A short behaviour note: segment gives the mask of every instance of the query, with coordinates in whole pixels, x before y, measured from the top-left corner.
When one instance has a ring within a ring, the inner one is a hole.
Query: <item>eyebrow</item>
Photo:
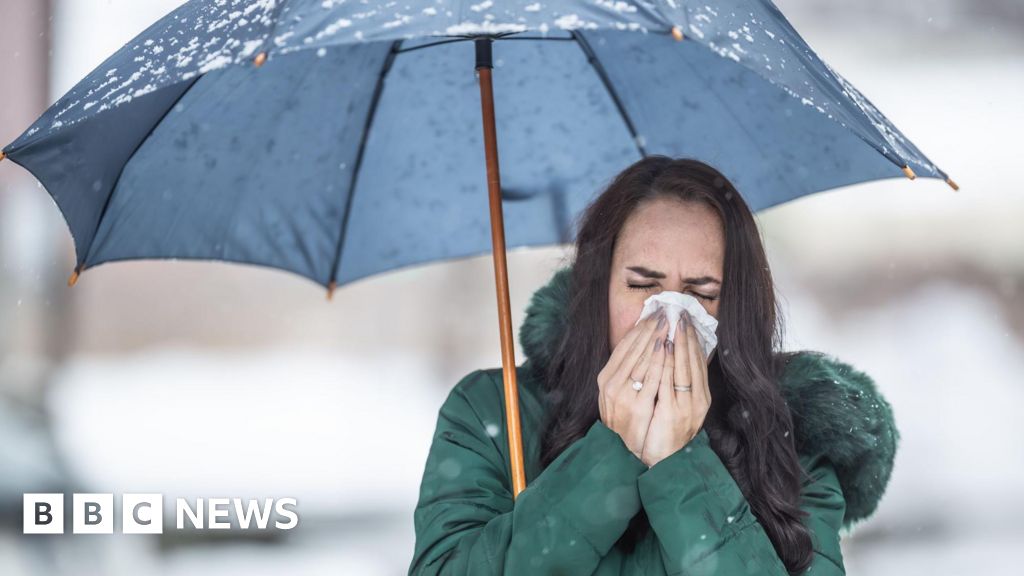
[[[648,278],[663,279],[667,277],[665,273],[647,268],[642,266],[628,266],[627,269],[635,272],[643,276]],[[683,282],[693,285],[701,285],[713,283],[721,285],[719,280],[713,277],[707,275],[699,277],[685,278]]]

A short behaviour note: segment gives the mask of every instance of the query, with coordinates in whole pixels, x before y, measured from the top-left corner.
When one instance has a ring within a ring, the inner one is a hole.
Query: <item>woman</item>
[[[575,261],[534,294],[518,336],[528,360],[517,368],[527,485],[513,505],[500,368],[476,370],[458,382],[441,408],[414,515],[416,543],[409,574],[582,574],[764,574],[845,574],[839,533],[874,512],[889,480],[898,439],[890,407],[866,374],[819,352],[780,353],[782,329],[772,279],[756,224],[742,197],[719,171],[696,160],[649,156],[624,169],[585,212],[577,235]],[[677,326],[673,346],[665,346],[668,326],[655,314],[635,325],[646,298],[664,290],[693,295],[718,322],[718,347],[706,362],[692,326]]]

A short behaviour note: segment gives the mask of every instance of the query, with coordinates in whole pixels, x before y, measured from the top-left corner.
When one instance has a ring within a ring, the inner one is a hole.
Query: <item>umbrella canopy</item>
[[[569,242],[573,218],[620,168],[648,154],[696,157],[713,164],[731,179],[754,211],[839,185],[902,175],[949,179],[852,86],[815,55],[769,0],[729,0],[720,2],[575,0],[483,2],[351,0],[192,0],[161,19],[107,59],[2,151],[34,174],[59,205],[74,238],[78,270],[105,262],[141,258],[211,259],[288,269],[328,288],[405,265],[485,253],[491,249],[480,98],[474,66],[474,39],[484,35],[493,41],[495,115],[502,160],[501,189],[510,247]]]
[[[104,62],[2,152],[32,172],[56,200],[74,236],[77,264],[69,285],[84,267],[124,259],[177,258],[231,261],[286,269],[329,287],[409,264],[493,252],[498,301],[506,419],[514,497],[526,489],[508,289],[504,219],[508,219],[510,246],[568,242],[574,217],[621,167],[649,154],[696,157],[713,164],[731,179],[754,211],[838,185],[917,172],[953,183],[855,89],[813,54],[769,0],[731,0],[711,5],[680,1],[568,0],[469,4],[444,0],[403,4],[385,0],[193,0],[160,20]],[[498,133],[505,164],[504,185],[499,174]]]

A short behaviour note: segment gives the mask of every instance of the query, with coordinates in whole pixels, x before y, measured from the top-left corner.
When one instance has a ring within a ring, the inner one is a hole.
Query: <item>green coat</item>
[[[414,521],[416,542],[409,575],[484,575],[567,575],[788,574],[734,479],[710,445],[704,429],[688,445],[650,468],[629,451],[618,435],[598,420],[545,470],[539,470],[540,425],[544,416],[539,374],[564,326],[569,269],[563,269],[534,294],[519,334],[527,359],[517,370],[527,487],[512,504],[501,368],[475,370],[457,383],[442,405],[424,471]],[[815,554],[807,574],[844,575],[839,534],[874,512],[888,482],[899,437],[890,407],[868,376],[825,354],[805,350],[790,361],[780,383],[794,419],[794,437],[802,466],[809,476],[803,485],[801,507],[811,515],[804,520],[811,531]],[[632,518],[643,509],[652,528],[629,553],[616,545]]]

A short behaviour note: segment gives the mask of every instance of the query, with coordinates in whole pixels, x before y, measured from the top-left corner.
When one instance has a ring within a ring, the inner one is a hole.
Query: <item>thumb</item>
[[[663,373],[659,383],[658,395],[657,399],[659,403],[664,403],[674,399],[674,392],[675,358],[674,343],[670,341],[667,345],[666,356]]]

